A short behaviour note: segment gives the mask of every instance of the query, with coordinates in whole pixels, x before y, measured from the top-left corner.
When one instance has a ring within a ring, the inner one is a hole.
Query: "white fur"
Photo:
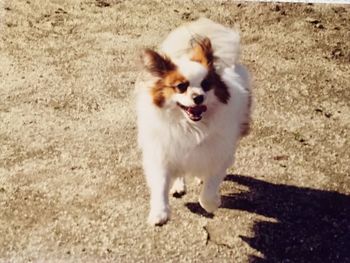
[[[147,76],[136,83],[137,99],[138,131],[138,141],[143,153],[143,166],[148,185],[151,193],[149,223],[153,225],[163,224],[168,220],[170,213],[168,196],[171,185],[175,180],[174,191],[185,190],[184,181],[177,182],[176,178],[190,175],[200,178],[203,182],[202,190],[199,199],[200,204],[207,212],[214,212],[220,205],[219,187],[226,174],[226,169],[233,164],[235,151],[241,132],[241,125],[249,114],[248,102],[250,94],[249,75],[245,68],[237,63],[239,48],[239,37],[236,32],[215,23],[207,19],[201,19],[186,26],[179,28],[172,32],[162,45],[162,50],[175,61],[183,72],[190,80],[191,86],[194,90],[199,87],[200,81],[206,73],[202,66],[197,63],[186,61],[184,47],[188,48],[190,39],[189,33],[208,36],[214,48],[214,54],[221,62],[217,65],[221,78],[227,86],[231,96],[227,104],[220,102],[214,94],[213,89],[206,93],[205,105],[208,109],[201,120],[197,122],[190,121],[176,104],[177,97],[162,108],[155,106],[150,95],[150,89],[155,79]],[[184,105],[190,105],[188,100]]]

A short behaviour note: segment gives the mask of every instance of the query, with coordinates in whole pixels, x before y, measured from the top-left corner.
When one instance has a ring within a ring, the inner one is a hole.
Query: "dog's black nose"
[[[203,95],[199,95],[193,98],[193,99],[195,103],[195,104],[199,105],[203,103],[204,99],[204,96]]]

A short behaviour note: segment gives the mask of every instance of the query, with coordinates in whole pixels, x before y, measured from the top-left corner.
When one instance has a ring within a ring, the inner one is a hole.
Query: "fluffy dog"
[[[171,32],[162,44],[159,52],[146,48],[141,55],[144,68],[144,72],[136,83],[138,128],[138,142],[143,154],[143,168],[150,191],[150,210],[148,221],[151,225],[163,225],[170,217],[169,198],[169,192],[181,194],[185,193],[185,186],[184,175],[197,176],[203,183],[199,199],[200,204],[208,213],[213,213],[220,205],[219,187],[226,174],[226,169],[233,164],[235,151],[239,140],[243,135],[247,134],[249,129],[251,97],[249,73],[244,66],[238,64],[239,50],[239,35],[236,31],[204,18],[180,27]]]

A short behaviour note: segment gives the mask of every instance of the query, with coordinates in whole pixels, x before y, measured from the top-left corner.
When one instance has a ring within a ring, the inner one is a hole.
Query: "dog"
[[[240,40],[239,33],[234,30],[205,18],[202,18],[188,24],[181,26],[170,33],[161,45],[159,52],[151,49],[145,49],[141,52],[142,72],[136,83],[136,103],[138,134],[138,143],[142,153],[143,167],[147,183],[150,190],[150,210],[147,222],[152,225],[162,225],[167,222],[170,216],[169,199],[169,193],[183,195],[186,190],[184,177],[189,175],[199,178],[202,182],[202,187],[199,198],[200,205],[209,213],[213,213],[221,204],[219,191],[220,185],[226,175],[226,169],[233,164],[235,152],[240,138],[248,133],[250,125],[251,107],[251,85],[250,74],[246,68],[238,62],[240,50]]]

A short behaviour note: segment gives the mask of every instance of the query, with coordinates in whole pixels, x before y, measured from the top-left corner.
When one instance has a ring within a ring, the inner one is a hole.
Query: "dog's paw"
[[[148,224],[149,224],[153,226],[160,226],[166,223],[168,220],[170,216],[170,214],[169,210],[163,210],[159,211],[151,211],[148,217]]]
[[[208,213],[212,213],[216,211],[221,204],[221,199],[219,195],[216,195],[210,198],[202,196],[200,196],[199,201],[200,204],[203,209],[205,209]]]
[[[185,183],[184,178],[180,177],[178,178],[176,178],[170,190],[170,194],[176,197],[180,197],[184,195],[186,192],[186,187]]]

